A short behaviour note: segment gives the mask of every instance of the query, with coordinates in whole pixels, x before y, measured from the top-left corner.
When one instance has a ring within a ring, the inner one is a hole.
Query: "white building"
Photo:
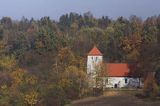
[[[100,66],[101,63],[103,63],[105,68],[103,69],[105,69],[102,76],[103,76],[103,86],[105,86],[107,88],[115,88],[132,87],[141,87],[142,85],[141,81],[139,77],[136,77],[132,75],[133,67],[132,65],[125,63],[104,63],[103,60],[103,56],[101,52],[95,47],[89,52],[87,60],[87,73],[91,81],[89,86],[96,87],[95,82],[96,82],[95,80],[97,72],[96,73],[97,69],[97,66]],[[98,67],[100,70],[101,68]],[[98,71],[100,71],[99,69]]]
[[[103,61],[103,56],[101,52],[95,47],[89,52],[87,60],[87,74],[94,74],[96,66],[102,63]]]

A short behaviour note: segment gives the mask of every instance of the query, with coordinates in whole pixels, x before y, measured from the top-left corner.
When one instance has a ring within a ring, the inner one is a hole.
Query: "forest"
[[[160,16],[152,16],[142,20],[140,17],[133,15],[127,18],[121,16],[116,19],[112,19],[107,16],[103,16],[99,18],[94,17],[92,13],[88,12],[81,14],[71,12],[71,13],[62,15],[57,22],[56,21],[47,16],[37,19],[32,18],[28,19],[24,17],[20,20],[13,20],[9,17],[3,17],[0,21],[0,106],[61,106],[75,99],[79,99],[89,95],[90,91],[87,84],[86,65],[87,54],[91,48],[95,45],[101,50],[104,55],[106,62],[121,63],[132,63],[136,65],[136,70],[134,74],[143,77],[145,81],[144,91],[149,95],[156,95],[160,84]],[[148,72],[156,72],[155,78],[148,76]]]

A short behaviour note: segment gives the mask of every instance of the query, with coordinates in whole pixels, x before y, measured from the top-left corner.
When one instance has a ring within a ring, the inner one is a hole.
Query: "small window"
[[[97,58],[96,56],[96,60],[97,62]]]
[[[125,79],[125,83],[129,82],[128,81],[126,77]]]

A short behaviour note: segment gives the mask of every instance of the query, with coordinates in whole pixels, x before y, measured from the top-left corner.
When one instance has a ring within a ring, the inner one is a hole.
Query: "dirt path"
[[[113,92],[108,92],[102,96],[98,97],[91,97],[80,100],[75,101],[71,103],[72,104],[68,106],[160,106],[160,101],[153,102],[151,101],[146,101],[136,98],[134,95],[124,91],[120,93],[119,91],[111,91]]]

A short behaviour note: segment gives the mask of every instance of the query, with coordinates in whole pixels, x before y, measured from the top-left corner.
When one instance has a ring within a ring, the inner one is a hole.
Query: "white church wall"
[[[140,87],[142,84],[139,78],[124,77],[108,77],[108,81],[106,85],[106,88],[115,88],[115,87],[119,88],[128,87]]]
[[[101,56],[88,56],[87,63],[87,74],[93,73],[95,69],[95,66],[101,62],[103,61],[103,57]]]

